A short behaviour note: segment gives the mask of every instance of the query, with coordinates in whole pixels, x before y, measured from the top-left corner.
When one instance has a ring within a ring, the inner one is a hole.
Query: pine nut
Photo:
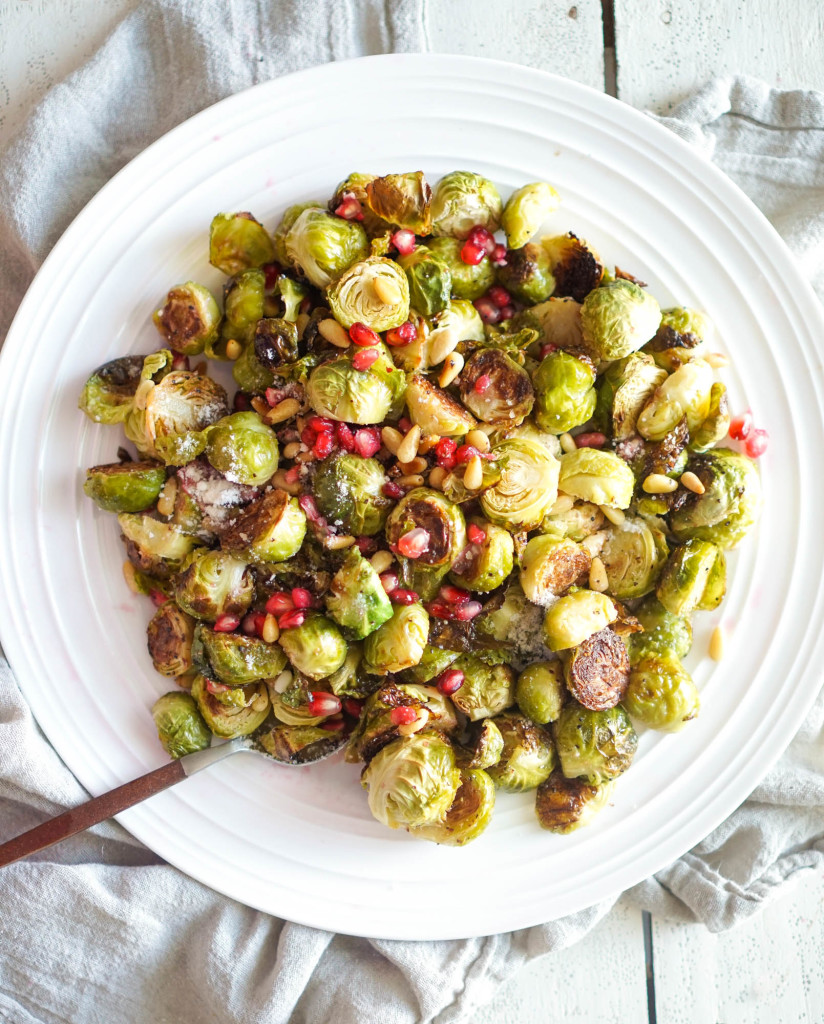
[[[454,352],[448,356],[444,362],[443,368],[439,376],[439,384],[441,388],[445,388],[455,380],[460,373],[464,366],[464,358],[460,353]]]
[[[419,474],[410,474],[398,478],[395,482],[400,486],[409,489],[424,486],[424,477]]]
[[[400,468],[402,471],[403,475],[418,474],[424,471],[428,465],[427,460],[419,456],[406,463],[399,464]]]
[[[243,350],[241,344],[235,339],[229,339],[226,343],[226,353],[227,359],[234,361],[238,359],[242,353]]]
[[[435,447],[441,439],[439,434],[430,434],[422,437],[421,441],[418,447],[418,451],[420,455],[425,455]]]
[[[580,543],[582,548],[584,548],[593,558],[598,555],[603,548],[608,536],[608,531],[602,530],[594,533],[584,538]]]
[[[429,710],[426,708],[420,708],[417,713],[418,717],[413,722],[401,724],[397,728],[399,736],[410,736],[422,730],[427,725],[429,718]]]
[[[276,405],[268,412],[264,418],[269,425],[286,421],[296,415],[300,409],[300,404],[295,398],[288,398],[283,400]]]
[[[381,438],[383,444],[392,455],[397,455],[400,446],[404,438],[400,431],[390,426],[384,426],[381,431]]]
[[[465,443],[475,447],[482,453],[489,452],[491,446],[488,436],[481,429],[473,429],[466,434]]]
[[[438,490],[442,489],[447,472],[443,467],[437,466],[432,469],[429,475],[428,480],[429,486]]]
[[[275,643],[279,639],[280,631],[277,620],[273,614],[267,614],[265,618],[261,632],[261,636],[264,641],[271,644]]]
[[[724,634],[721,626],[717,626],[713,631],[710,641],[709,650],[709,654],[712,659],[717,662],[722,660],[724,651]]]
[[[730,360],[725,354],[713,352],[714,353],[709,353],[703,357],[704,361],[713,368],[721,368],[730,365]]]
[[[301,451],[301,442],[295,441],[286,445],[283,450],[283,457],[287,459],[294,459],[297,454]]]
[[[328,550],[341,550],[352,546],[355,542],[354,536],[346,535],[329,535],[323,542],[323,546]]]
[[[402,295],[399,286],[393,281],[385,277],[377,276],[373,282],[373,286],[375,293],[380,301],[386,305],[391,306],[399,306],[402,300]]]
[[[316,457],[313,451],[307,449],[299,452],[295,457],[294,461],[302,463],[313,461]]]
[[[286,479],[286,469],[278,469],[272,478],[272,484],[277,488],[282,490],[291,495],[295,495],[299,494],[301,490],[301,486],[299,482],[291,482]]]
[[[476,455],[471,458],[468,462],[464,476],[464,483],[467,488],[471,490],[478,490],[483,484],[483,469],[480,456]]]
[[[672,479],[663,474],[654,473],[648,475],[644,480],[642,484],[642,489],[649,494],[660,494],[671,493],[677,489],[678,485],[678,481]]]
[[[297,317],[295,323],[298,335],[298,338],[302,340],[304,334],[307,326],[308,326],[310,319],[309,315],[305,313],[300,313]]]
[[[140,594],[141,590],[138,584],[136,576],[136,571],[134,565],[128,560],[123,563],[122,569],[124,578],[130,590],[136,594]]]
[[[261,712],[267,708],[269,704],[269,698],[267,692],[261,692],[256,696],[251,705],[251,709],[256,712]]]
[[[436,365],[444,360],[449,354],[453,352],[458,343],[458,336],[457,332],[450,330],[440,331],[430,345],[429,358],[430,365]]]
[[[271,409],[271,408],[266,401],[258,396],[256,396],[251,399],[252,408],[262,417],[267,417]]]
[[[599,509],[608,521],[617,526],[622,526],[625,522],[626,517],[623,510],[605,505],[599,506]]]
[[[390,552],[382,549],[374,553],[370,559],[371,565],[379,575],[387,571],[394,561],[394,557]]]
[[[549,514],[553,515],[562,514],[570,510],[574,507],[574,500],[571,496],[564,494],[560,494],[549,510]]]
[[[275,678],[272,684],[272,688],[277,694],[281,694],[287,690],[291,685],[293,681],[293,674],[290,670],[285,669]]]
[[[694,493],[700,495],[705,493],[705,488],[700,479],[693,472],[689,471],[680,476],[680,481],[683,486]]]
[[[608,589],[608,579],[604,563],[597,555],[592,560],[589,575],[589,586],[591,590],[602,593]]]
[[[407,433],[394,454],[400,463],[407,463],[417,456],[418,447],[421,437],[421,428],[418,424],[414,424]]]
[[[574,439],[570,433],[564,433],[559,436],[559,441],[561,448],[564,453],[570,453],[577,450],[577,446]]]
[[[346,348],[350,346],[351,340],[348,334],[342,326],[334,319],[328,318],[319,322],[318,327],[318,331],[325,340],[332,345],[339,348]]]
[[[171,516],[174,510],[175,502],[178,487],[177,478],[173,476],[168,478],[159,496],[156,507],[159,514],[165,517]]]

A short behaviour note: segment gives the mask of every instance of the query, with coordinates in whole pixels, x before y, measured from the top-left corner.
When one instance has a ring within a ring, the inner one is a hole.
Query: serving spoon
[[[290,762],[277,759],[267,752],[254,737],[239,737],[218,745],[188,754],[87,802],[60,814],[0,845],[0,868],[28,855],[50,847],[111,817],[182,781],[194,774],[241,751],[261,755],[284,767],[300,767],[323,760],[338,751],[347,740],[343,735],[337,743],[331,742],[335,734],[330,734],[330,743],[317,744],[320,752],[316,755],[310,754],[300,761]]]

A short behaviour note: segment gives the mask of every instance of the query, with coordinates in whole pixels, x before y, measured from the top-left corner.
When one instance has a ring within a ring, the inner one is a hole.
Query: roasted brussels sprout
[[[160,697],[152,707],[152,714],[161,744],[170,756],[175,759],[210,746],[211,735],[193,697],[189,693],[171,692]]]
[[[118,517],[118,522],[129,559],[136,568],[158,579],[165,580],[180,570],[183,560],[196,548],[196,539],[183,533],[177,526],[153,518],[149,515],[134,513],[121,513]]]
[[[725,576],[723,570],[714,573],[716,562],[724,557],[719,548],[707,541],[692,539],[673,549],[656,589],[656,596],[667,611],[674,615],[686,616],[701,605],[711,579],[715,585],[709,588],[707,602],[710,608],[715,606],[714,601],[720,585],[721,596],[724,592]]]
[[[315,726],[278,724],[259,732],[255,738],[257,743],[268,754],[276,760],[286,764],[297,765],[311,763],[322,758],[339,748],[344,741],[342,735]]]
[[[246,269],[259,267],[275,259],[274,247],[271,239],[263,226],[248,212],[229,214],[224,213],[216,215],[211,223],[209,245],[209,262],[228,276],[233,276]]]
[[[325,597],[328,614],[350,635],[356,639],[363,639],[392,617],[393,609],[379,576],[368,560],[363,557],[357,548],[353,547],[348,552],[341,567],[332,579],[329,594]]]
[[[368,763],[382,747],[404,734],[434,729],[442,733],[452,733],[457,727],[457,717],[450,701],[433,686],[398,684],[387,682],[369,696],[364,705],[356,726],[350,738],[346,753],[346,760],[351,763],[363,761]],[[415,712],[416,718],[402,725],[398,724],[393,713],[397,707],[405,707]]]
[[[566,494],[596,504],[626,509],[630,505],[635,485],[635,479],[632,471],[623,460],[612,452],[584,447],[561,456],[558,488]]]
[[[335,192],[328,205],[329,212],[334,212],[344,203],[348,200],[355,199],[361,204],[362,225],[370,238],[384,235],[390,230],[390,225],[371,210],[366,190],[366,186],[375,179],[376,175],[357,172],[353,172],[337,186]]]
[[[166,477],[165,467],[155,462],[123,462],[93,467],[87,470],[83,491],[104,511],[119,513],[131,513],[143,511],[153,505],[165,483]]]
[[[286,319],[268,317],[257,320],[251,337],[237,360],[233,363],[232,374],[235,381],[242,390],[250,393],[261,392],[274,384],[276,373],[282,370],[283,364],[297,361],[299,354],[298,332],[295,324]]]
[[[422,171],[399,174],[391,174],[374,178],[364,185],[368,205],[372,212],[383,220],[391,224],[411,231],[419,235],[428,235],[430,230],[430,207],[432,191]]]
[[[154,313],[153,322],[169,348],[185,355],[196,355],[202,353],[207,343],[213,343],[217,339],[221,316],[216,300],[209,290],[199,284],[189,281],[170,290],[163,306]]]
[[[560,197],[555,189],[546,182],[536,182],[523,186],[512,193],[505,205],[501,219],[501,226],[506,234],[508,249],[519,249],[530,240],[542,224],[560,205]],[[541,300],[533,298],[533,302]]]
[[[402,373],[396,369],[385,347],[379,346],[378,359],[366,370],[356,370],[350,354],[335,358],[316,367],[310,375],[306,394],[314,411],[320,415],[339,421],[364,425],[383,422],[403,399],[405,384]]]
[[[571,540],[558,540],[548,535],[538,535],[529,540],[521,558],[520,582],[526,596],[532,603],[546,607],[554,602],[555,598],[563,594],[579,577],[588,572],[591,564],[591,557],[587,551]]]
[[[477,532],[473,531],[476,538],[466,546],[457,561],[453,563],[449,577],[457,584],[469,590],[484,593],[494,590],[508,578],[513,568],[514,543],[511,534],[506,530],[479,517],[470,518],[469,523],[477,527],[484,535],[484,539],[479,541]]]
[[[500,224],[502,211],[502,201],[497,189],[492,182],[475,173],[467,171],[455,171],[444,176],[436,185],[431,202],[431,230],[435,236],[450,236],[456,239],[466,239],[473,227],[480,225],[492,232],[496,231]]]
[[[617,279],[592,290],[583,301],[581,309],[581,328],[587,353],[597,360],[613,360],[622,358],[639,349],[654,336],[660,322],[660,309],[656,300],[632,281]]]
[[[399,264],[405,272],[408,284],[411,307],[423,316],[431,316],[446,310],[449,305],[452,288],[451,274],[446,263],[435,255],[425,246],[418,246],[413,252],[398,259]]]
[[[630,714],[644,724],[655,729],[671,732],[677,731],[698,715],[700,704],[699,694],[691,677],[684,669],[676,657],[671,654],[650,652],[641,657],[633,667],[627,691],[623,699],[624,705]]]
[[[554,297],[518,315],[518,321],[541,330],[543,344],[551,344],[558,348],[573,354],[586,354],[588,358],[593,358],[584,341],[581,324],[581,305],[570,298]]]
[[[287,208],[273,234],[273,241],[276,261],[283,267],[293,267],[293,262],[286,249],[285,241],[286,237],[299,216],[306,210],[322,210],[324,203],[320,201],[309,201],[295,204]]]
[[[489,775],[483,770],[461,769],[460,774],[460,783],[452,804],[441,821],[410,829],[411,835],[449,846],[462,846],[478,837],[491,821],[495,800],[495,787]]]
[[[237,412],[223,418],[209,429],[205,454],[211,465],[230,481],[253,486],[261,486],[270,480],[278,466],[278,443],[274,431],[253,412]]]
[[[556,539],[566,538],[580,543],[587,537],[601,530],[605,522],[605,517],[599,506],[589,502],[576,502],[571,508],[558,512],[550,512],[544,518],[541,524],[541,532]]]
[[[460,766],[464,768],[484,770],[498,763],[503,752],[504,742],[500,729],[491,718],[485,718],[476,723],[472,728],[466,744],[461,748],[460,755],[461,759]]]
[[[364,668],[373,674],[381,675],[400,672],[419,663],[427,646],[429,625],[429,616],[421,604],[415,604],[394,607],[392,617],[366,638],[364,645]]]
[[[715,381],[710,389],[709,410],[706,417],[700,426],[691,434],[689,447],[692,451],[703,452],[711,448],[727,436],[731,421],[727,396],[726,387],[720,382]]]
[[[662,310],[661,321],[658,330],[652,340],[645,346],[645,350],[651,353],[656,363],[670,373],[696,356],[702,354],[704,338],[707,330],[707,324],[703,314],[695,310],[681,307]]]
[[[436,678],[439,674],[450,666],[459,656],[459,652],[442,649],[431,645],[426,647],[420,661],[415,665],[405,670],[402,675],[404,683],[425,684]]]
[[[262,683],[243,688],[243,699],[247,702],[241,706],[235,703],[221,703],[209,689],[209,682],[204,676],[199,674],[193,680],[191,693],[204,720],[211,731],[220,738],[229,739],[252,734],[265,721],[271,708],[266,686]]]
[[[348,268],[369,255],[368,241],[363,227],[356,221],[350,221],[330,215],[319,209],[309,208],[300,213],[285,236],[284,244],[290,263],[300,269],[307,279],[318,288],[325,289],[331,284]]]
[[[410,305],[409,287],[406,276],[397,263],[390,259],[379,257],[370,257],[349,267],[329,289],[327,295],[329,306],[336,320],[346,328],[350,328],[355,323],[362,323],[379,333],[397,327],[408,320]]]
[[[536,397],[534,418],[540,428],[555,434],[563,433],[590,420],[596,407],[595,374],[591,364],[559,349],[544,357],[535,372],[533,380]]]
[[[406,391],[406,403],[412,422],[420,426],[423,433],[449,437],[462,436],[476,426],[476,421],[462,405],[446,392],[439,388],[423,375],[415,374],[409,379]]]
[[[499,714],[514,703],[514,673],[510,666],[505,664],[489,665],[473,655],[463,655],[451,664],[451,668],[462,671],[464,675],[463,685],[451,696],[453,704],[473,722],[485,718]]]
[[[245,508],[229,527],[221,533],[221,545],[224,550],[231,552],[253,563],[278,563],[292,558],[301,548],[306,532],[306,517],[296,498],[291,498],[282,490],[274,489],[267,492]]]
[[[279,641],[291,664],[301,673],[311,679],[316,680],[331,675],[343,665],[347,652],[347,645],[336,624],[325,616],[311,611],[306,617],[302,625],[281,630]]]
[[[228,359],[226,347],[229,341],[233,339],[243,346],[250,341],[257,323],[264,317],[265,307],[265,273],[255,268],[240,273],[227,284],[224,295],[224,318],[219,339],[209,341],[205,346],[205,353],[209,358]]]
[[[493,456],[503,467],[500,481],[481,495],[481,506],[486,517],[493,523],[514,531],[533,529],[539,525],[547,511],[557,499],[559,461],[539,443],[522,438],[512,438],[501,442],[492,449]]]
[[[383,493],[383,487],[388,482],[382,466],[376,459],[347,454],[340,454],[320,462],[315,473],[313,490],[319,509],[329,522],[344,529],[348,534],[374,536],[382,529],[393,503]]]
[[[550,260],[541,246],[534,243],[529,243],[511,250],[507,254],[506,263],[496,269],[496,280],[517,299],[530,305],[544,301],[552,294],[555,288],[555,280],[551,270]]]
[[[531,720],[543,726],[557,720],[566,698],[566,693],[563,664],[559,661],[542,661],[530,665],[519,674],[516,685],[515,696],[518,707]]]
[[[213,622],[221,615],[241,616],[248,610],[254,595],[254,582],[245,562],[223,551],[208,550],[195,554],[187,567],[174,579],[174,596],[181,609],[196,618]]]
[[[545,237],[541,239],[541,245],[547,255],[556,283],[555,295],[565,297],[569,297],[579,302],[583,302],[587,295],[601,283],[604,271],[600,258],[590,246],[571,232],[563,236]]]
[[[643,596],[653,590],[669,554],[662,522],[650,517],[646,519],[627,516],[622,526],[610,526],[606,540],[600,552],[600,557],[606,569],[609,593],[621,601]]]
[[[459,379],[461,401],[480,421],[494,425],[501,424],[517,426],[528,416],[532,408],[535,396],[532,384],[526,371],[501,350],[488,348],[478,351],[469,359]],[[482,377],[486,386],[480,391],[476,386]]]
[[[582,779],[570,779],[565,777],[562,771],[556,769],[538,788],[536,796],[536,813],[540,827],[557,834],[568,834],[590,823],[593,817],[609,802],[614,786],[614,782],[606,782],[597,786],[590,785]]]
[[[621,705],[604,710],[590,710],[571,700],[564,707],[552,728],[556,748],[562,771],[566,779],[583,778],[592,786],[597,786],[616,778],[631,766],[637,747],[637,736],[627,713]]]
[[[435,237],[428,242],[428,247],[433,255],[444,263],[448,269],[451,277],[453,295],[458,299],[473,300],[482,296],[495,281],[495,272],[492,264],[485,256],[478,264],[467,264],[461,258],[463,243],[453,237]]]
[[[432,317],[430,322],[429,343],[430,348],[434,349],[439,346],[447,350],[450,345],[452,349],[462,341],[483,340],[485,336],[484,325],[478,312],[471,301],[453,298],[444,310]]]
[[[98,368],[86,381],[78,403],[79,408],[94,422],[112,424],[125,422],[133,408],[136,391],[140,383],[145,359],[140,356],[130,356],[113,360]]]
[[[696,359],[678,368],[659,385],[638,416],[636,426],[638,433],[648,440],[659,441],[672,431],[685,417],[688,430],[692,432],[698,429],[708,417],[713,379],[713,369],[702,360]]]
[[[192,669],[192,644],[195,626],[195,620],[178,608],[174,601],[166,601],[156,611],[147,628],[147,646],[155,668],[161,675],[172,677],[183,675]]]
[[[736,546],[755,522],[759,513],[761,501],[761,484],[754,462],[745,456],[727,449],[715,449],[690,459],[688,468],[697,475],[705,489],[702,495],[690,494],[681,507],[670,514],[670,525],[673,533],[678,540],[696,539],[710,541],[724,550]]]
[[[416,558],[399,557],[402,581],[425,601],[434,597],[439,584],[466,545],[466,525],[461,508],[440,492],[419,486],[408,492],[397,503],[386,522],[386,536],[392,550],[398,549],[401,538],[415,529],[425,530],[428,538],[425,550]]]
[[[230,632],[218,632],[199,623],[194,634],[195,660],[200,671],[209,678],[233,687],[242,686],[265,679],[277,677],[286,665],[286,657],[280,647],[266,642],[256,637]]]
[[[606,421],[604,425],[610,427],[614,438],[619,441],[631,438],[636,432],[636,424],[639,416],[657,388],[666,380],[666,371],[656,365],[651,356],[643,352],[636,352],[608,367],[601,379],[598,389],[598,409],[602,410]]]
[[[644,631],[632,637],[629,644],[631,662],[634,666],[640,656],[648,652],[670,654],[677,658],[684,658],[690,651],[692,644],[692,629],[689,619],[667,611],[654,594],[648,594],[637,607],[634,612]]]
[[[608,627],[589,637],[573,650],[565,668],[565,676],[569,691],[580,704],[591,710],[601,710],[616,706],[623,698],[629,682],[630,666],[627,648],[622,638]]]
[[[583,589],[563,596],[547,610],[544,621],[544,634],[547,645],[553,652],[576,647],[590,637],[602,630],[617,618],[617,610],[614,603],[607,595]]]
[[[520,792],[534,789],[549,776],[556,763],[556,757],[549,731],[515,711],[497,716],[494,720],[503,737],[504,745],[500,760],[487,770],[496,786],[509,792]]]

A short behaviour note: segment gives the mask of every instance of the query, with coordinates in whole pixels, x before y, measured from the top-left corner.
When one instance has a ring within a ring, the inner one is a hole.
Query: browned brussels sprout
[[[540,827],[557,834],[568,834],[590,823],[593,817],[608,803],[614,787],[614,782],[608,781],[597,786],[591,785],[581,778],[569,779],[557,768],[538,788],[536,796],[536,813]]]
[[[438,586],[466,545],[466,526],[461,508],[440,492],[419,486],[410,491],[397,503],[386,523],[386,536],[391,548],[403,552],[404,548],[403,539],[415,531],[424,531],[426,544],[422,552],[414,557],[399,556],[402,581],[425,601],[435,597]]]
[[[369,207],[375,215],[394,225],[410,230],[419,235],[428,235],[431,227],[430,211],[432,191],[422,171],[400,174],[391,174],[374,178],[365,185],[365,191]]]
[[[324,757],[338,749],[345,741],[343,734],[312,726],[278,724],[259,731],[254,738],[257,744],[268,754],[276,760],[286,764],[298,765],[311,763]]]
[[[208,747],[211,742],[211,735],[194,699],[188,693],[172,692],[161,696],[153,705],[152,713],[161,743],[169,755],[175,759]]]
[[[271,239],[263,226],[248,211],[230,214],[224,213],[215,216],[210,227],[209,260],[211,264],[230,277],[246,269],[259,267],[275,259],[274,247]]]
[[[180,607],[195,618],[215,622],[221,615],[241,616],[248,610],[254,595],[254,583],[246,563],[223,551],[205,551],[194,556],[187,568],[176,577],[174,583],[175,599]]]
[[[455,756],[459,756],[459,767],[471,769],[486,769],[498,763],[502,755],[504,747],[504,741],[500,730],[492,718],[486,718],[473,725],[468,738]]]
[[[282,490],[272,489],[248,505],[228,528],[221,534],[221,547],[254,563],[279,563],[293,557],[301,549],[306,531],[306,517],[296,498],[291,498]]]
[[[195,620],[184,612],[172,601],[166,601],[155,613],[147,628],[147,640],[149,652],[156,670],[164,676],[177,677],[192,670],[192,646],[195,624]]]
[[[588,572],[591,564],[591,557],[585,548],[568,539],[558,540],[548,535],[538,535],[529,540],[521,557],[520,582],[526,596],[534,604],[546,607],[550,605],[584,574]]]
[[[447,846],[462,846],[478,837],[491,822],[495,801],[495,787],[489,775],[483,770],[462,770],[460,772],[460,782],[455,798],[441,821],[409,829],[410,833],[414,836]]]
[[[352,454],[339,454],[321,461],[315,472],[313,490],[320,511],[333,525],[341,527],[348,534],[373,536],[383,528],[392,505],[392,500],[384,496],[383,489],[388,480],[380,462],[372,458],[365,458]]]
[[[566,679],[567,685],[574,698],[583,706],[592,710],[601,710],[616,706],[623,698],[629,684],[630,670],[629,657],[625,643],[612,629],[606,628],[589,637],[573,650],[566,666]]]
[[[629,768],[636,752],[638,739],[627,712],[620,704],[612,708],[595,711],[585,708],[576,701],[570,701],[564,707],[559,718],[553,725],[553,734],[564,777],[570,778],[585,778],[591,785],[596,786],[615,778]]]
[[[503,737],[504,745],[500,760],[487,770],[496,786],[511,792],[520,792],[534,789],[549,776],[556,763],[556,757],[549,731],[515,711],[497,716],[494,720]]]
[[[165,483],[166,477],[165,467],[155,462],[145,461],[141,462],[123,462],[93,467],[87,470],[83,490],[98,506],[106,511],[118,513],[131,513],[143,511],[153,505]]]
[[[351,735],[346,754],[346,760],[352,763],[362,761],[369,762],[382,747],[400,736],[428,729],[435,729],[442,733],[452,733],[457,727],[457,719],[451,702],[434,687],[423,685],[386,683],[367,698],[356,727]],[[410,721],[398,722],[392,712],[400,706],[415,712],[406,716]]]
[[[508,250],[505,264],[496,270],[496,280],[517,299],[530,305],[544,301],[552,295],[556,285],[548,256],[540,245],[530,242],[520,248]]]
[[[196,355],[202,353],[207,343],[213,343],[217,338],[221,315],[216,300],[209,290],[191,281],[171,289],[168,294],[164,305],[153,314],[153,322],[170,349],[185,355]]]
[[[140,382],[145,359],[141,356],[129,356],[113,360],[98,368],[86,381],[78,403],[81,410],[94,422],[110,424],[124,422],[133,408],[135,395]]]
[[[477,425],[476,421],[464,407],[445,391],[439,388],[426,377],[420,374],[415,374],[409,380],[406,392],[406,402],[412,422],[420,426],[423,434],[435,434],[446,437],[462,436]]]
[[[481,422],[517,426],[528,416],[532,408],[535,396],[532,384],[526,371],[505,353],[497,349],[484,349],[474,354],[465,366],[459,380],[461,401]],[[483,377],[484,388],[478,390],[477,383]]]
[[[136,568],[160,580],[167,579],[179,570],[184,560],[196,548],[197,540],[185,534],[173,524],[156,519],[149,515],[137,513],[123,513],[118,516],[118,522],[129,559]]]
[[[604,268],[598,255],[581,239],[570,232],[563,236],[549,237],[541,239],[541,244],[546,254],[555,282],[555,292],[557,296],[570,297],[581,304],[588,294],[601,283]]]
[[[239,633],[215,631],[200,623],[194,634],[193,656],[197,667],[207,677],[233,687],[244,686],[257,681],[277,677],[286,665],[286,657],[280,647],[267,643],[261,639]]]
[[[242,688],[228,689],[229,694],[242,694],[244,701],[242,706],[232,702],[222,703],[213,691],[220,693],[221,684],[214,685],[202,675],[197,675],[193,681],[191,693],[204,720],[213,733],[222,738],[228,739],[251,734],[264,722],[270,712],[271,706],[266,686],[262,683]]]

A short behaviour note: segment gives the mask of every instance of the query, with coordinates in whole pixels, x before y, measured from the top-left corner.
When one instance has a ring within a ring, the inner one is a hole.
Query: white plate
[[[148,708],[168,686],[152,669],[144,644],[149,603],[128,593],[119,570],[123,557],[114,520],[83,497],[82,469],[114,458],[120,431],[94,426],[76,409],[78,392],[90,370],[108,359],[158,346],[148,315],[171,284],[191,278],[217,288],[222,277],[207,264],[207,224],[218,210],[251,209],[271,227],[287,203],[327,195],[348,172],[424,169],[432,180],[453,168],[475,168],[508,190],[533,179],[550,179],[565,200],[553,226],[589,237],[608,259],[642,276],[663,305],[679,302],[707,310],[734,365],[725,373],[735,410],[750,406],[772,435],[771,452],[761,461],[767,497],[760,529],[733,557],[730,591],[720,613],[699,615],[690,666],[702,691],[702,716],[677,737],[645,733],[636,762],[597,823],[569,837],[554,837],[536,827],[532,794],[500,797],[492,828],[468,849],[444,849],[390,831],[371,820],[355,767],[331,761],[298,772],[244,756],[224,763],[119,817],[132,834],[188,874],[245,903],[291,920],[348,933],[394,938],[433,939],[490,933],[527,926],[580,909],[644,878],[690,848],[745,798],[792,737],[816,691],[822,656],[822,474],[822,370],[816,345],[824,335],[820,309],[776,233],[735,187],[689,148],[642,114],[572,82],[515,65],[431,55],[372,58],[325,66],[256,87],[200,114],[157,142],[119,173],[75,220],[41,269],[15,320],[0,363],[0,520],[0,625],[4,647],[42,728],[81,783],[95,795],[164,763]],[[722,619],[730,631],[726,654],[720,666],[703,657],[712,627]]]

